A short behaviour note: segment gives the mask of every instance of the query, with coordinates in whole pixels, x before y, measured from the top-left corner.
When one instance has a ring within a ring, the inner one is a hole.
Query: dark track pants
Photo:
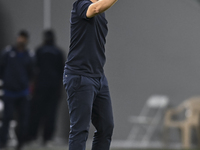
[[[4,107],[5,105],[3,116],[3,125],[0,130],[0,141],[2,144],[6,144],[7,140],[8,133],[9,129],[9,124],[10,122],[13,118],[15,110],[17,110],[19,114],[18,128],[18,132],[17,133],[19,145],[22,146],[24,142],[25,139],[24,139],[27,133],[28,124],[29,110],[29,102],[27,96],[17,98],[7,97],[5,95],[3,99],[4,103]]]
[[[109,92],[108,83],[106,77],[104,76],[100,78],[93,78],[77,75],[65,75],[63,80],[65,88],[67,92],[68,98],[68,102],[70,117],[70,125],[69,146],[69,150],[85,150],[86,145],[86,141],[88,137],[88,133],[89,129],[90,121],[92,121],[92,124],[96,127],[96,131],[94,135],[92,150],[109,150],[114,126],[112,109],[110,96]]]
[[[56,122],[57,110],[59,102],[60,96],[60,91],[58,91],[59,87],[57,89],[55,88],[41,88],[37,89],[36,93],[32,101],[31,106],[31,113],[30,118],[31,116],[29,130],[28,140],[36,140],[40,126],[43,125],[42,132],[43,130],[43,142],[48,142],[46,141],[52,140],[53,136],[56,126]]]

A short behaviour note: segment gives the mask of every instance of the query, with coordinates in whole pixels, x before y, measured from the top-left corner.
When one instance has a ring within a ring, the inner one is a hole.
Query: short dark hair
[[[18,36],[24,37],[28,39],[29,37],[29,33],[25,30],[21,30],[18,34]]]
[[[43,34],[44,40],[44,44],[50,45],[54,45],[55,43],[55,35],[54,30],[50,29],[49,30],[45,30]]]

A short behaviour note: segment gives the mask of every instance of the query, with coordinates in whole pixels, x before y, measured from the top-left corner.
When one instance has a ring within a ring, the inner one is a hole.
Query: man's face
[[[23,49],[24,47],[25,49],[28,43],[28,39],[27,38],[23,36],[19,36],[18,38],[17,36],[17,47]]]

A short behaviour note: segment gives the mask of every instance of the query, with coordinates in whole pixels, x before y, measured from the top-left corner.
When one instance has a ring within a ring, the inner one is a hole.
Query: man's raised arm
[[[118,1],[116,0],[100,0],[96,2],[95,2],[89,6],[87,11],[86,16],[89,18],[91,18],[107,10],[108,9]]]

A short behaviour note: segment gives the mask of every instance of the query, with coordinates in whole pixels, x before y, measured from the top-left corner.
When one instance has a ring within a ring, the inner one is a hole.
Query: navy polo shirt
[[[88,7],[93,3],[89,0],[77,0],[73,5],[73,7],[71,15],[71,35],[70,48],[67,61],[65,66],[65,70],[66,74],[85,75],[83,76],[94,77],[101,77],[104,73],[103,66],[104,68],[105,60],[106,60],[105,55],[105,48],[106,38],[108,31],[107,25],[107,21],[105,17],[105,13],[102,13],[92,18],[87,18],[86,14],[88,9]]]

